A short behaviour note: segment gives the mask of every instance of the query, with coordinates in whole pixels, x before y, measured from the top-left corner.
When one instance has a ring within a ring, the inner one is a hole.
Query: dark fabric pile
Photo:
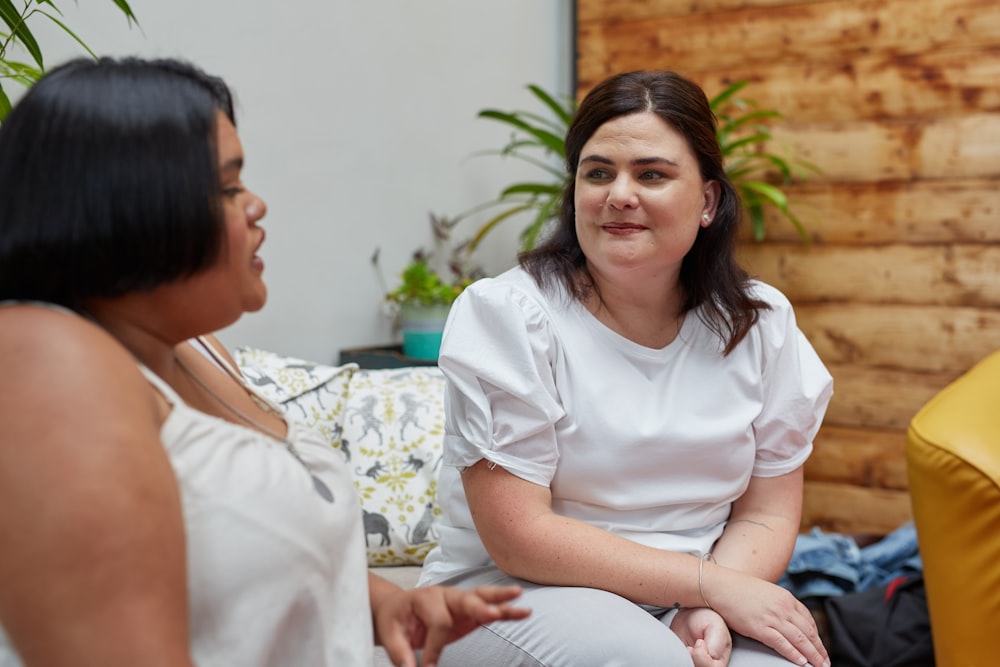
[[[824,532],[817,528],[798,537],[793,555],[785,574],[778,582],[806,604],[816,619],[834,667],[933,667],[934,659],[930,625],[923,580],[923,571],[914,525],[910,522],[881,539],[862,547],[854,537]]]

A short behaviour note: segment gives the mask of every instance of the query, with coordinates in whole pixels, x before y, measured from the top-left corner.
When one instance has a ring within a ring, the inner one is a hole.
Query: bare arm
[[[638,603],[666,607],[703,605],[697,587],[698,559],[687,555],[668,552],[641,545],[581,521],[557,515],[551,510],[551,496],[548,488],[524,480],[497,466],[491,467],[485,459],[463,471],[463,484],[477,530],[487,550],[500,569],[513,576],[548,585],[586,586],[611,591]]]
[[[31,307],[0,308],[0,358],[6,370],[0,377],[0,487],[0,534],[6,536],[0,554],[0,621],[26,665],[61,666],[191,665],[188,642],[184,535],[176,480],[158,438],[164,407],[128,353],[101,330],[75,317]]]
[[[715,545],[713,555],[717,563],[774,582],[782,575],[790,559],[800,525],[803,487],[803,471],[801,467],[790,473],[775,477],[752,477],[745,493],[734,504],[724,532]]]
[[[706,598],[732,629],[767,644],[789,659],[802,665],[807,659],[816,665],[826,664],[827,657],[810,613],[789,592],[759,577],[716,564],[701,564],[697,557],[646,547],[586,523],[553,513],[549,489],[519,478],[500,467],[481,460],[463,472],[463,484],[476,528],[489,554],[500,569],[513,576],[548,585],[585,586],[611,591],[638,603],[669,607],[701,607]],[[711,579],[714,587],[705,589],[705,599],[699,589],[699,565],[703,565],[705,580]]]

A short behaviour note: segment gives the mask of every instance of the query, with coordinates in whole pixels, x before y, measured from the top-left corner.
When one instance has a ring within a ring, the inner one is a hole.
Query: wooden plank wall
[[[786,118],[773,124],[776,141],[819,166],[824,173],[788,187],[792,208],[806,223],[813,242],[802,244],[790,224],[773,216],[765,243],[744,242],[740,251],[752,272],[783,290],[796,307],[801,326],[835,377],[835,395],[808,465],[803,526],[853,534],[885,534],[910,518],[904,455],[905,430],[913,414],[940,389],[1000,345],[1000,3],[991,0],[577,0],[577,77],[580,96],[610,73],[635,69],[674,69],[699,82],[710,96],[733,80],[750,80],[744,94],[764,106],[781,110]]]

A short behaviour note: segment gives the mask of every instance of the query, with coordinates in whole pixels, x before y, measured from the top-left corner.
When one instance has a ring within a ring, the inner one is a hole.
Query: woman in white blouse
[[[568,182],[558,223],[551,236],[504,275],[472,284],[455,304],[444,337],[439,362],[447,377],[445,460],[438,492],[443,511],[440,546],[426,558],[421,584],[521,584],[533,618],[520,623],[497,622],[468,635],[444,652],[441,665],[545,665],[549,667],[632,665],[754,666],[829,663],[810,612],[788,592],[774,584],[788,563],[800,523],[804,464],[832,392],[832,378],[798,328],[788,301],[777,289],[750,278],[733,259],[741,208],[738,195],[724,171],[713,118],[703,91],[671,72],[633,72],[612,77],[592,90],[579,107],[566,138]]]

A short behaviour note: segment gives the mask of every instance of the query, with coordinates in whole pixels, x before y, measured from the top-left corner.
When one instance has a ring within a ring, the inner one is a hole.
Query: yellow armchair
[[[996,642],[1000,625],[1000,350],[990,355],[931,399],[912,419],[907,436],[906,455],[911,500],[922,561],[937,667],[990,667],[1000,664]]]

